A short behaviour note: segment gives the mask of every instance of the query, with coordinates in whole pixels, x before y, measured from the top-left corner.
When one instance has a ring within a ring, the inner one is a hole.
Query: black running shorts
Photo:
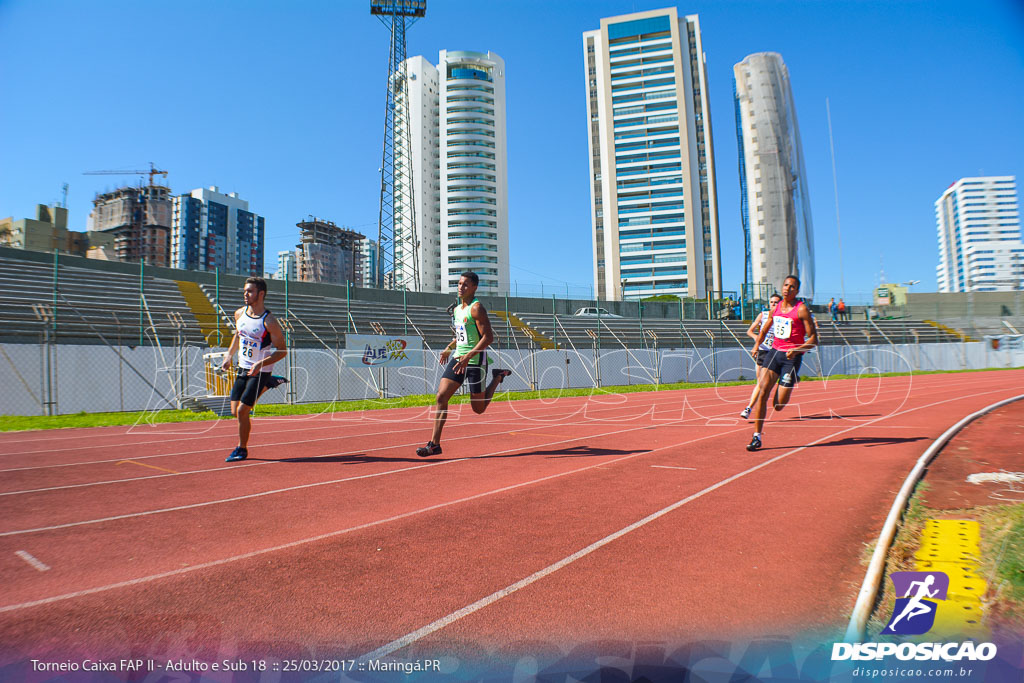
[[[260,373],[253,376],[248,375],[246,370],[239,368],[237,376],[230,395],[230,400],[234,402],[238,401],[251,408],[255,405],[262,389],[268,387],[274,386],[270,372]]]
[[[758,348],[756,360],[756,366],[764,367],[766,359],[770,353],[769,349]]]
[[[468,382],[468,388],[471,394],[477,394],[484,393],[486,388],[486,379],[487,365],[486,361],[479,365],[470,364],[466,369],[465,373],[460,375],[454,372],[454,368],[459,359],[452,357],[447,364],[443,373],[442,378],[451,380],[461,385],[465,382]]]
[[[803,354],[798,352],[793,359],[787,358],[785,350],[773,349],[769,352],[763,367],[779,376],[779,386],[790,388],[794,387],[798,379],[798,373],[801,366]]]

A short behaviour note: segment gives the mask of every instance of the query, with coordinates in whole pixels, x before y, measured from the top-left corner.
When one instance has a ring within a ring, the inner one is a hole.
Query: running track
[[[4,665],[34,657],[179,655],[211,660],[225,656],[381,656],[457,646],[512,650],[614,639],[631,641],[789,634],[842,630],[863,576],[863,545],[874,540],[901,481],[930,442],[961,417],[1021,391],[1024,370],[803,383],[788,408],[766,424],[764,450],[753,454],[744,451],[753,427],[736,417],[751,389],[743,387],[496,403],[482,417],[459,405],[448,419],[442,456],[422,460],[412,453],[430,434],[423,408],[255,420],[248,462],[232,465],[222,462],[237,434],[233,421],[0,434],[0,639]]]

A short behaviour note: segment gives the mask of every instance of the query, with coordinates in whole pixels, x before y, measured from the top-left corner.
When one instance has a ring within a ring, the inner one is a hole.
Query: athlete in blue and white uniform
[[[284,378],[274,377],[271,372],[274,363],[284,358],[287,354],[285,338],[281,326],[264,304],[267,288],[264,278],[252,277],[246,280],[243,293],[246,306],[235,310],[235,332],[222,368],[227,371],[231,368],[233,355],[237,352],[239,371],[230,395],[232,414],[237,417],[239,424],[239,444],[227,458],[228,463],[247,459],[247,444],[251,428],[250,412],[263,392],[284,382]]]
[[[742,418],[747,419],[756,402],[760,389],[760,380],[764,371],[764,360],[772,348],[773,335],[772,330],[772,312],[781,300],[781,295],[773,293],[769,300],[769,307],[761,312],[758,317],[754,319],[747,331],[747,336],[754,340],[758,338],[760,332],[767,328],[767,332],[764,340],[758,347],[756,362],[756,382],[747,405],[740,414]]]

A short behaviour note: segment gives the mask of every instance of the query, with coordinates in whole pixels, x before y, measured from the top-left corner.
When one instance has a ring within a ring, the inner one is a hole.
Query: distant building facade
[[[357,232],[340,227],[330,221],[314,218],[297,224],[300,230],[300,242],[297,246],[297,258],[298,279],[302,281],[338,284],[355,283],[363,271],[361,244],[365,236]]]
[[[600,29],[583,33],[583,59],[586,81],[595,289],[599,297],[615,300],[665,294],[702,297],[722,288],[716,184],[707,75],[698,16],[679,17],[675,7],[600,19]]]
[[[741,211],[746,249],[745,282],[765,285],[777,290],[788,275],[795,274],[801,278],[800,295],[808,300],[814,297],[814,245],[807,176],[789,73],[780,54],[767,52],[750,55],[734,66],[734,89],[741,190]]]
[[[408,108],[410,125],[409,136],[396,136],[396,157],[411,166],[413,211],[415,219],[420,291],[455,292],[460,274],[469,269],[480,275],[479,292],[485,295],[508,291],[510,276],[509,268],[505,67],[503,59],[493,52],[453,51],[441,50],[436,67],[419,55],[406,61],[409,77],[398,99],[398,106]],[[399,288],[412,281],[413,275],[410,268],[396,274],[395,283]]]
[[[66,207],[37,204],[34,218],[15,219],[11,217],[0,220],[0,245],[29,250],[50,252],[54,250],[80,256],[85,256],[90,246],[113,245],[113,239],[109,236],[98,236],[91,245],[89,233],[67,230],[68,211]]]
[[[357,286],[366,287],[376,287],[378,269],[379,265],[378,260],[379,257],[377,241],[365,237],[361,242],[360,247],[362,262],[362,266],[361,279],[356,282]]]
[[[216,186],[194,190],[190,193],[174,197],[171,242],[172,265],[177,268],[208,271],[220,270],[227,273],[256,276],[263,273],[265,230],[265,218],[249,211],[249,203],[234,192],[223,195]]]
[[[939,292],[1006,291],[1024,289],[1024,253],[1015,180],[1013,176],[963,178],[951,184],[935,203],[939,258],[936,274]]]
[[[278,251],[278,266],[274,276],[275,279],[284,280],[298,280],[298,253],[294,250]]]
[[[139,187],[123,187],[113,191],[97,195],[93,202],[94,208],[89,217],[88,226],[89,231],[102,232],[112,236],[114,240],[114,251],[118,260],[165,267],[171,265],[170,238],[172,227],[173,205],[170,188],[158,184]]]

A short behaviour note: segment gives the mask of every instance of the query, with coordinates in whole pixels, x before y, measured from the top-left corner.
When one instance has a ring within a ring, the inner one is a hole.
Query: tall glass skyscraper
[[[597,296],[608,299],[637,298],[661,294],[701,297],[722,289],[716,190],[707,78],[698,17],[692,14],[680,20],[674,7],[601,19],[601,29],[584,33],[583,59],[586,71],[592,206],[594,277]]]
[[[812,299],[815,290],[813,232],[807,180],[797,118],[788,71],[779,54],[769,52],[750,55],[734,67],[734,88],[741,189],[741,215],[745,239],[745,282],[757,286],[762,296],[780,289],[784,279],[794,273],[801,279],[801,298]]]

